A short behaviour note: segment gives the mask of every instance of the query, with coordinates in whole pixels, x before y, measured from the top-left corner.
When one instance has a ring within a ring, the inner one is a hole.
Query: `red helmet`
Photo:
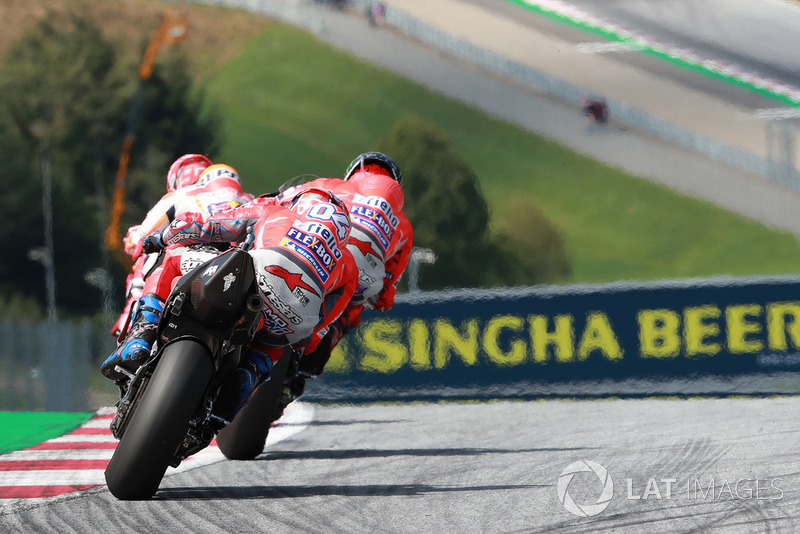
[[[385,154],[375,151],[360,154],[352,161],[345,172],[344,177],[345,181],[351,178],[356,172],[363,171],[386,174],[402,185],[402,174],[398,165],[394,160]]]
[[[195,184],[204,170],[213,164],[208,157],[198,154],[186,154],[177,159],[171,166],[168,172],[167,179],[167,191],[172,192],[183,187]]]

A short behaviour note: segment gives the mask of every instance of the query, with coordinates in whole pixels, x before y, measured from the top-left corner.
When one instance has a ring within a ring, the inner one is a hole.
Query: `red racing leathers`
[[[348,248],[353,253],[358,265],[372,265],[371,255],[379,261],[379,269],[374,269],[374,276],[365,268],[359,284],[366,287],[362,295],[368,306],[377,311],[386,311],[393,306],[397,283],[407,267],[413,245],[413,230],[412,225],[403,211],[404,197],[402,186],[386,175],[367,172],[356,172],[345,183],[357,187],[353,198],[344,200],[350,209],[352,224],[355,231],[351,232]]]
[[[298,190],[316,187],[330,190],[345,203],[350,211],[351,230],[347,248],[354,256],[359,272],[359,283],[348,313],[352,313],[356,322],[347,326],[351,328],[357,324],[357,318],[364,303],[377,311],[386,311],[393,306],[397,283],[407,266],[413,245],[413,228],[403,211],[404,197],[402,187],[389,176],[362,171],[356,173],[347,181],[334,178],[321,178],[300,186]]]
[[[186,213],[178,217],[161,235],[162,242],[168,247],[162,262],[146,279],[144,291],[166,298],[178,277],[206,260],[182,245],[237,242],[245,240],[248,227],[253,227],[255,242],[249,252],[254,261],[259,289],[265,305],[262,311],[263,322],[256,339],[260,349],[276,362],[285,346],[290,345],[299,350],[313,351],[320,339],[312,335],[317,330],[327,330],[327,326],[339,317],[351,299],[357,287],[357,269],[352,254],[343,246],[349,234],[350,224],[347,214],[332,204],[320,201],[291,209],[276,204],[274,198],[258,197],[248,204],[208,217],[195,213]]]
[[[205,217],[246,203],[253,199],[252,195],[244,193],[234,170],[227,165],[217,164],[209,167],[203,172],[197,184],[178,189],[163,196],[149,212],[141,224],[131,227],[123,241],[125,250],[134,260],[132,272],[128,277],[126,286],[126,304],[122,314],[112,328],[112,332],[120,339],[124,338],[127,331],[128,318],[134,303],[141,297],[148,255],[142,255],[142,245],[144,238],[153,233],[164,230],[179,215],[186,213],[198,213]]]
[[[321,188],[331,191],[344,202],[350,212],[351,230],[347,248],[352,254],[358,268],[358,286],[350,302],[336,323],[322,325],[314,333],[316,339],[326,339],[317,352],[308,349],[300,364],[301,370],[312,375],[321,375],[333,349],[345,334],[360,323],[363,309],[365,305],[377,311],[386,311],[393,306],[397,283],[407,266],[413,244],[413,228],[403,211],[404,197],[401,185],[386,174],[361,171],[355,173],[347,180],[332,178],[321,178],[296,187],[291,194],[310,188]],[[286,197],[282,202],[289,202],[291,197]]]

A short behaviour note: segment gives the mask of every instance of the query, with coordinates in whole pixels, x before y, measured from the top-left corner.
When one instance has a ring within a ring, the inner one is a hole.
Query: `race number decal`
[[[330,204],[326,203],[321,203],[313,206],[308,213],[308,217],[313,219],[325,221],[332,221],[336,230],[337,236],[337,240],[341,242],[347,239],[350,228],[350,221],[348,215],[337,210]]]

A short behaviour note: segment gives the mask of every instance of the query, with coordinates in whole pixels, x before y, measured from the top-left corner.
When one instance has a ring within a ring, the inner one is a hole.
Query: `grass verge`
[[[4,430],[0,437],[0,455],[16,450],[20,450],[34,446],[49,439],[61,436],[73,430],[88,421],[93,413],[45,412],[0,412],[0,425]]]

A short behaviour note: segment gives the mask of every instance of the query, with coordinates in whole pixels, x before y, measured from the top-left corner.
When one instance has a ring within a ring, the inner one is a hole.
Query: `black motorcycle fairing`
[[[242,352],[252,339],[258,326],[263,302],[259,296],[255,280],[255,271],[251,256],[241,249],[233,248],[203,263],[178,281],[166,306],[164,317],[159,326],[159,345],[164,346],[179,339],[190,338],[206,347],[214,363],[216,377],[209,386],[214,389],[224,378],[218,374],[225,375],[238,365]]]
[[[223,333],[229,331],[244,313],[247,305],[247,295],[251,294],[255,287],[255,271],[251,256],[241,249],[233,248],[206,262],[180,278],[173,290],[173,294],[183,293],[189,297],[188,302],[183,302],[180,313],[187,312],[195,320],[217,333]]]
[[[158,338],[152,355],[131,380],[121,387],[121,398],[117,405],[118,413],[112,425],[112,431],[118,439],[123,435],[128,417],[159,361],[169,346],[186,341],[193,342],[204,348],[197,355],[205,353],[213,368],[213,374],[206,388],[206,399],[215,399],[216,390],[225,377],[238,365],[244,351],[249,344],[258,326],[262,301],[259,295],[255,279],[255,269],[250,255],[238,248],[232,248],[209,260],[179,279],[168,299],[158,327]]]

